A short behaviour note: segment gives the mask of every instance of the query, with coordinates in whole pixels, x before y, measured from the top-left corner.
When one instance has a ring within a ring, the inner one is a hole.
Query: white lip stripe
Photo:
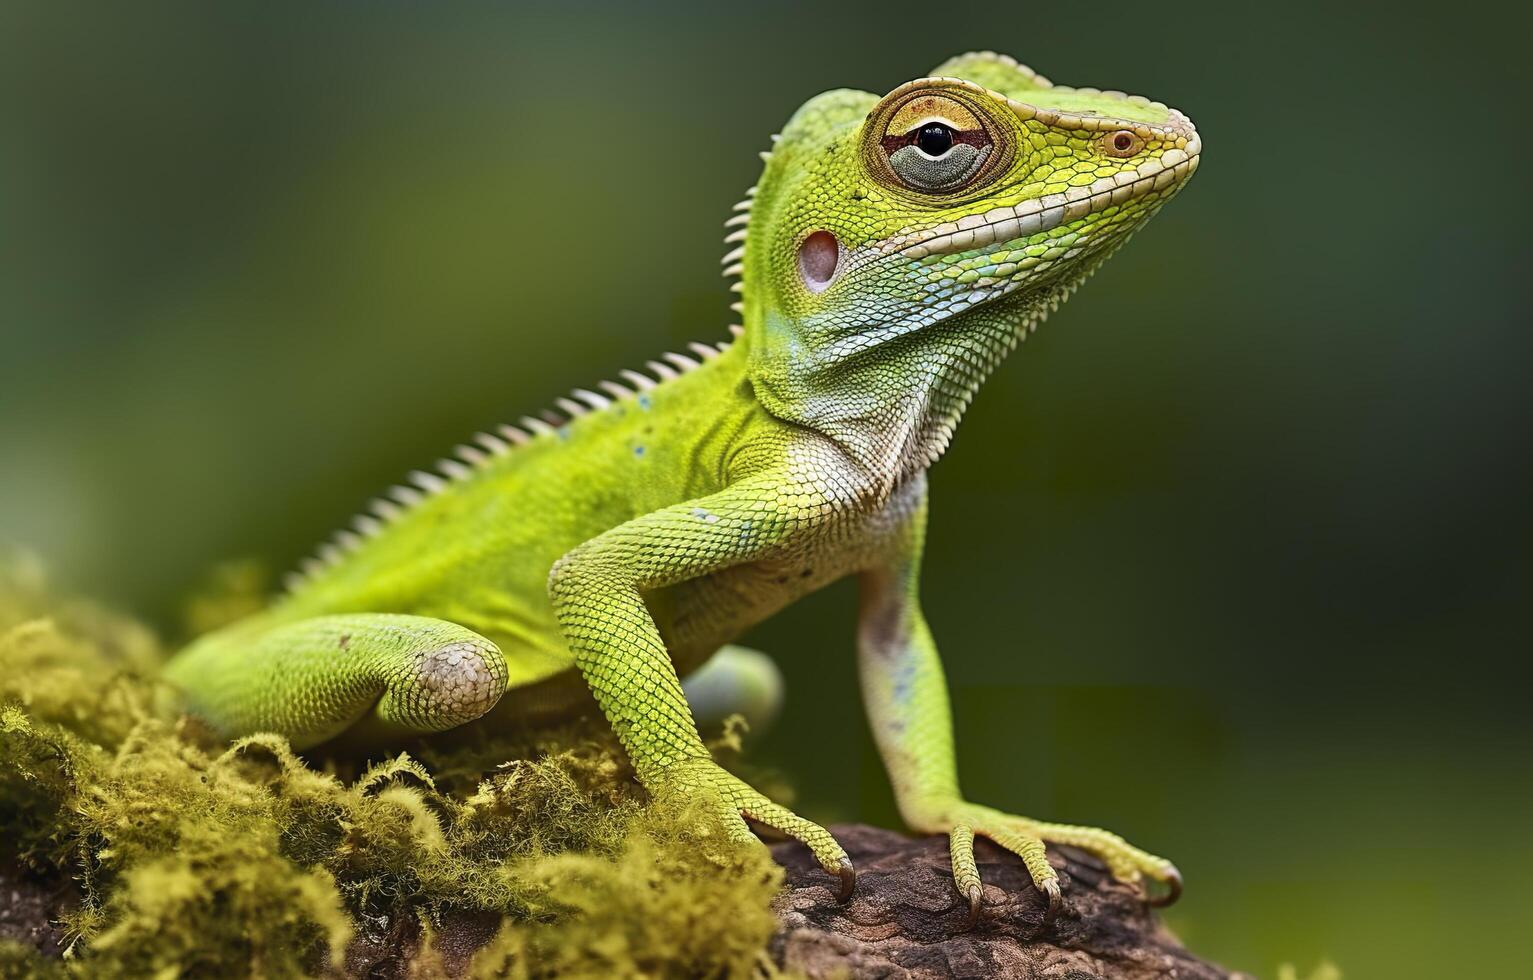
[[[954,253],[1046,232],[1062,224],[1165,187],[1195,170],[1201,142],[1194,136],[1186,149],[1172,148],[1155,160],[1146,161],[1134,172],[1125,171],[1064,192],[1026,201],[1012,208],[996,208],[982,215],[971,215],[918,232],[889,238],[876,248],[885,255],[897,251],[909,258]]]

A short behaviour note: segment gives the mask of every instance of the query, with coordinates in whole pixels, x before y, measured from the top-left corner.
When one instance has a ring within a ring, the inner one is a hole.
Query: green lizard
[[[1061,891],[1044,842],[1071,844],[1099,854],[1117,877],[1181,890],[1176,868],[1103,830],[1038,822],[969,802],[959,790],[945,678],[917,596],[931,466],[984,377],[1181,186],[1197,166],[1201,143],[1188,117],[1159,103],[1114,92],[1056,86],[1004,55],[964,54],[883,97],[844,89],[813,97],[793,115],[768,154],[760,181],[730,220],[725,274],[739,277],[735,340],[662,360],[559,402],[562,413],[501,428],[371,505],[267,610],[196,641],[167,667],[191,709],[227,735],[275,730],[302,749],[344,733],[373,746],[480,718],[527,724],[577,710],[594,696],[647,788],[679,788],[707,801],[736,839],[754,841],[744,817],[803,841],[848,897],[856,880],[846,853],[827,831],[770,800],[716,764],[700,739],[681,677],[700,669],[713,690],[760,667],[760,655],[726,645],[744,630],[809,592],[855,572],[862,588],[858,649],[863,698],[905,822],[919,832],[949,835],[955,885],[977,917],[982,895],[972,842],[980,834],[1019,856],[1055,912]]]

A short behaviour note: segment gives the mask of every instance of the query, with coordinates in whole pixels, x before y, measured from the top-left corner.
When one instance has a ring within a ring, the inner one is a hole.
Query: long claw
[[[979,921],[982,910],[982,889],[975,888],[966,893],[969,905],[969,912],[966,920],[965,931],[969,931],[975,928]]]
[[[1165,907],[1171,905],[1177,901],[1183,892],[1183,879],[1178,869],[1171,865],[1165,879],[1168,890],[1164,895],[1148,897],[1148,904],[1153,907]]]
[[[1048,929],[1056,919],[1062,903],[1061,887],[1057,878],[1049,878],[1038,888],[1047,896],[1048,906],[1042,922],[1042,929]]]
[[[856,874],[852,863],[847,859],[843,859],[838,870],[840,881],[840,887],[837,900],[843,903],[849,901],[855,891]]]

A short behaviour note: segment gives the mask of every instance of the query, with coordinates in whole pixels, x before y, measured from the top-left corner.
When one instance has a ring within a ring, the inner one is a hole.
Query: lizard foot
[[[1113,876],[1144,888],[1146,880],[1157,882],[1164,888],[1163,894],[1145,894],[1150,905],[1161,906],[1172,904],[1182,891],[1182,879],[1174,864],[1132,846],[1117,835],[1097,828],[1045,823],[1010,815],[975,804],[962,802],[939,809],[942,816],[918,822],[918,829],[948,834],[955,887],[969,904],[968,925],[972,928],[979,920],[982,909],[982,888],[973,845],[975,834],[985,837],[1021,858],[1035,886],[1047,900],[1042,926],[1047,928],[1058,914],[1063,899],[1058,876],[1046,859],[1046,841],[1075,847],[1100,857]]]
[[[835,891],[838,901],[849,901],[855,888],[855,870],[846,852],[828,831],[771,800],[709,759],[686,763],[672,768],[664,778],[666,784],[694,796],[717,801],[717,815],[732,840],[760,844],[746,820],[771,828],[806,845],[824,870],[836,879]]]

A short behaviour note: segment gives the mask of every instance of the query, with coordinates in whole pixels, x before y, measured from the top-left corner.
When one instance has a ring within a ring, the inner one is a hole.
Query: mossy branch
[[[782,874],[763,851],[733,846],[682,800],[648,800],[632,780],[611,738],[595,724],[394,756],[364,768],[347,759],[300,758],[276,735],[256,735],[225,746],[193,721],[160,714],[154,675],[163,653],[143,626],[91,604],[53,597],[33,572],[12,567],[0,579],[0,824],[6,878],[60,892],[51,913],[61,925],[26,948],[9,946],[0,963],[31,971],[97,977],[334,973],[379,946],[379,929],[419,950],[421,936],[464,916],[493,922],[486,945],[452,968],[483,976],[754,975],[776,923],[769,906]],[[411,959],[416,974],[429,975],[433,955]]]

